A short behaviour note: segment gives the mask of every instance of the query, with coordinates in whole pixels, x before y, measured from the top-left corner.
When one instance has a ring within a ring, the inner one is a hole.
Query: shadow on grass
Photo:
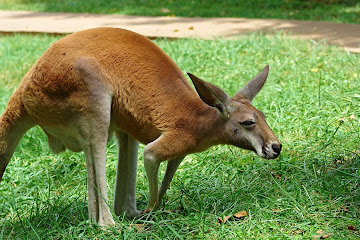
[[[72,24],[72,19],[77,19],[79,23],[84,24],[84,28],[75,28],[78,30],[85,28],[115,26],[125,26],[134,31],[139,31],[145,34],[143,25],[156,30],[161,29],[160,36],[179,37],[191,37],[198,36],[202,37],[223,36],[235,36],[255,32],[274,33],[278,31],[282,31],[304,39],[309,39],[317,41],[324,40],[330,44],[336,44],[346,48],[351,51],[359,52],[360,38],[360,28],[359,24],[345,24],[325,22],[315,22],[315,21],[304,23],[303,21],[291,20],[262,19],[226,18],[216,19],[216,21],[206,18],[176,18],[160,17],[146,18],[131,16],[108,15],[103,19],[104,15],[89,15],[62,13],[57,13],[23,12],[14,15],[14,19],[18,20],[23,18],[25,19],[34,18],[35,26],[37,21],[42,21],[43,17],[49,17],[56,20],[53,24],[60,26],[64,26]],[[182,29],[180,32],[173,33],[176,28]],[[71,31],[71,28],[66,30],[61,28],[60,32],[65,31]],[[188,30],[189,26],[197,31]],[[50,30],[44,27],[45,31]]]
[[[314,1],[308,0],[304,1],[300,0],[265,0],[253,1],[237,0],[219,1],[215,0],[205,1],[167,1],[155,0],[151,1],[145,0],[128,0],[122,1],[112,0],[108,1],[86,0],[75,0],[56,1],[38,0],[32,1],[26,0],[17,0],[11,4],[19,3],[26,8],[34,9],[38,11],[59,12],[75,12],[92,13],[113,14],[111,13],[132,15],[155,16],[210,17],[232,17],[265,18],[295,19],[306,20],[318,20],[344,22],[358,22],[359,6],[358,1],[354,0],[340,1]]]
[[[61,238],[58,239],[64,239],[60,237],[61,235],[68,236],[72,235],[72,227],[76,226],[78,235],[80,230],[85,231],[89,228],[87,206],[87,202],[77,199],[70,201],[65,197],[57,197],[43,201],[39,199],[35,199],[31,204],[25,214],[16,209],[17,202],[12,204],[15,211],[12,215],[12,219],[4,220],[0,226],[1,228],[1,239],[46,239],[46,236],[57,236]]]
[[[305,156],[302,161],[295,161],[284,153],[280,160],[268,161],[256,160],[248,165],[239,166],[235,168],[228,163],[234,160],[225,154],[220,158],[210,159],[207,163],[191,164],[194,169],[183,168],[176,176],[168,193],[165,197],[165,202],[159,210],[130,221],[120,217],[116,226],[108,231],[97,227],[88,221],[87,204],[86,200],[80,199],[69,201],[68,197],[61,196],[46,200],[35,200],[29,210],[24,214],[16,212],[12,219],[3,222],[1,226],[2,239],[44,239],[48,238],[69,239],[81,236],[123,237],[130,233],[135,237],[154,237],[167,238],[172,233],[182,236],[200,236],[205,232],[210,233],[220,231],[216,221],[220,217],[233,214],[239,211],[246,211],[250,214],[244,221],[230,223],[229,227],[234,231],[242,231],[256,223],[260,223],[265,226],[273,222],[287,222],[290,229],[281,231],[290,235],[294,232],[302,230],[305,237],[312,225],[319,229],[329,225],[335,236],[343,237],[348,230],[349,226],[355,226],[359,219],[360,195],[358,188],[360,180],[360,157],[357,153],[343,152],[338,154],[330,156],[326,159],[322,156]],[[144,199],[138,199],[138,205],[144,205]],[[348,234],[356,236],[357,232],[353,231]],[[212,165],[205,169],[203,164]]]

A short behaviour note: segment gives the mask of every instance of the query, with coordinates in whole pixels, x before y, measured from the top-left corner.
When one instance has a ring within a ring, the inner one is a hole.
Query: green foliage
[[[0,0],[0,9],[25,10],[59,12],[74,12],[91,13],[114,14],[140,15],[161,16],[179,16],[194,17],[198,16],[205,17],[235,17],[292,19],[328,21],[350,23],[356,23],[360,22],[360,3],[355,0],[348,0],[344,1],[330,0],[325,1],[319,0],[259,0],[255,1],[237,0],[201,0],[197,1],[193,0],[189,1],[167,0],[111,0],[105,1],[89,0]]]
[[[264,35],[253,34],[230,40],[171,40],[159,39],[154,41],[171,56],[184,72],[190,72],[221,87],[232,95],[267,64],[271,66],[268,81],[254,101],[254,105],[265,113],[269,124],[283,144],[283,152],[278,160],[262,160],[253,153],[228,146],[218,146],[201,153],[189,155],[181,165],[164,200],[163,209],[132,221],[120,217],[115,226],[105,230],[97,227],[88,221],[85,160],[83,154],[67,152],[55,156],[49,151],[45,134],[38,128],[34,128],[25,135],[10,162],[0,186],[0,239],[143,239],[147,238],[172,239],[182,238],[187,239],[312,239],[320,229],[331,235],[335,239],[358,239],[360,235],[360,170],[360,65],[360,56],[321,43],[291,39],[282,34]],[[14,35],[0,37],[0,108],[2,112],[14,88],[28,69],[51,43],[60,38],[44,35]],[[108,147],[107,171],[109,198],[113,199],[116,158],[116,146],[112,141]],[[141,158],[138,165],[137,201],[139,209],[145,208],[147,200],[147,183]],[[216,223],[219,216],[230,215],[243,210],[250,215],[239,222],[229,222],[220,226]]]

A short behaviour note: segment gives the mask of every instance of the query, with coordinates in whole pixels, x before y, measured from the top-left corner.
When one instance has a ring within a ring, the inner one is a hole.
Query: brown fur
[[[255,148],[252,140],[247,139],[247,132],[253,132],[263,144],[271,142],[280,144],[266,123],[263,114],[251,106],[246,94],[240,93],[232,99],[220,89],[193,76],[191,77],[201,98],[196,93],[174,62],[157,46],[145,37],[127,30],[111,28],[98,28],[78,32],[65,37],[54,44],[44,53],[24,78],[18,89],[12,96],[0,120],[0,180],[19,140],[28,129],[37,124],[44,130],[48,137],[50,148],[57,153],[68,148],[73,151],[84,151],[87,159],[89,188],[89,210],[93,218],[101,225],[113,224],[107,206],[101,202],[107,200],[106,186],[103,190],[105,149],[106,142],[115,130],[119,143],[135,145],[129,135],[146,145],[145,158],[147,174],[152,176],[149,180],[150,188],[150,201],[146,212],[157,206],[181,160],[187,154],[201,151],[215,144],[230,144],[260,152]],[[154,176],[160,162],[177,159],[169,162],[168,170],[158,197],[154,193],[157,189],[157,181]],[[239,125],[239,119],[253,118],[258,124],[251,130],[245,130]],[[248,86],[251,98],[260,90],[267,76],[267,71],[262,83]],[[119,153],[119,161],[129,161],[134,158],[136,148],[128,153],[127,157]],[[129,214],[137,215],[136,206]],[[129,184],[135,180],[118,180]],[[119,210],[127,212],[129,207],[125,206]],[[130,205],[134,203],[123,203],[128,200],[122,198],[121,203]],[[98,188],[101,195],[91,188]],[[272,153],[269,158],[278,156]],[[240,136],[237,131],[245,132]]]

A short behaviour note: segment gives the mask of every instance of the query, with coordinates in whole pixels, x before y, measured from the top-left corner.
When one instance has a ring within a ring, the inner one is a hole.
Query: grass
[[[360,3],[355,0],[348,0],[344,1],[336,0],[317,1],[313,0],[259,0],[255,1],[237,0],[228,0],[224,1],[212,0],[191,1],[157,0],[111,0],[107,1],[89,0],[0,0],[0,9],[17,10],[47,11],[52,12],[72,12],[91,13],[114,14],[140,15],[163,16],[180,16],[193,17],[197,16],[206,17],[236,17],[259,18],[270,18],[289,19],[310,20],[327,21],[347,23],[360,23]]]
[[[188,156],[181,165],[168,192],[162,209],[148,215],[146,219],[127,220],[120,217],[115,227],[103,230],[88,222],[85,161],[82,153],[66,152],[55,156],[49,150],[45,136],[39,128],[34,128],[28,132],[19,145],[6,171],[0,187],[0,239],[7,239],[174,239],[311,239],[320,232],[332,234],[330,239],[358,239],[360,235],[360,135],[360,56],[320,43],[291,39],[282,34],[264,35],[253,34],[230,40],[220,39],[212,41],[202,40],[168,40],[160,39],[156,41],[178,64],[183,71],[191,72],[220,86],[232,95],[268,63],[271,67],[268,83],[254,100],[254,105],[267,114],[267,121],[283,144],[283,152],[278,160],[262,160],[253,153],[228,146],[218,146],[201,153]],[[45,35],[16,35],[0,37],[0,109],[2,113],[12,92],[28,69],[49,45],[59,38]],[[147,199],[147,183],[141,158],[138,165],[137,201],[139,209],[145,208]],[[111,142],[108,147],[107,169],[109,198],[113,199],[112,191],[115,177],[116,149],[115,143]],[[245,210],[249,215],[241,220],[218,225],[217,218]]]

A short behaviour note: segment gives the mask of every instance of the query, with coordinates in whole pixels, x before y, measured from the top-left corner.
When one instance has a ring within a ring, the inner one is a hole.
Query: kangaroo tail
[[[29,116],[26,110],[22,100],[22,96],[23,84],[21,84],[17,90],[12,95],[4,112],[0,117],[0,181],[9,162],[20,140],[25,133],[36,124],[34,120]]]

